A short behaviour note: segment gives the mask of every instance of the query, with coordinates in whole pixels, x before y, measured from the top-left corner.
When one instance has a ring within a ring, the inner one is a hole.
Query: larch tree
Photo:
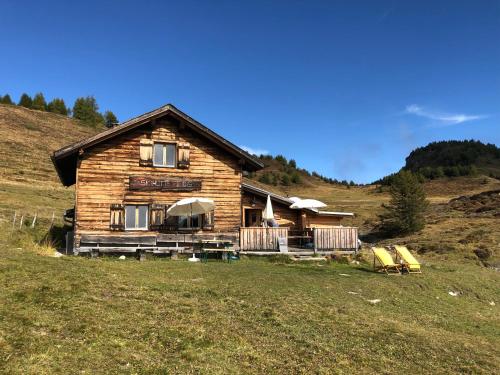
[[[106,127],[110,128],[118,124],[118,120],[114,113],[108,110],[109,111],[105,111],[104,116],[104,122]]]
[[[24,93],[23,93],[20,98],[18,105],[27,108],[32,108],[33,101],[31,97],[28,94]]]
[[[100,123],[104,122],[103,116],[98,112],[99,108],[95,98],[92,96],[83,97],[77,98],[74,104],[73,109],[73,117],[81,121],[86,124],[94,126]]]
[[[43,94],[40,92],[34,96],[32,103],[32,107],[31,108],[36,110],[45,111],[47,110],[47,104]]]
[[[65,104],[64,100],[59,98],[54,98],[50,103],[49,101],[47,108],[49,112],[51,112],[67,116],[69,112],[68,109]]]

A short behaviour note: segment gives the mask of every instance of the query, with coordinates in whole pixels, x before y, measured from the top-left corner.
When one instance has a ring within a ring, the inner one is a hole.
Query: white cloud
[[[410,104],[412,105],[407,106],[405,112],[411,114],[430,119],[438,121],[445,125],[453,125],[460,124],[466,122],[483,119],[489,117],[486,115],[476,115],[458,114],[454,114],[432,111],[427,110],[422,107],[415,104]]]
[[[269,154],[269,150],[254,148],[242,145],[239,147],[250,154],[259,156]]]

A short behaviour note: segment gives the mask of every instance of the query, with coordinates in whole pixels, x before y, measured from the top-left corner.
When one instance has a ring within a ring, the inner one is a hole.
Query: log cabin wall
[[[183,198],[192,197],[206,197],[214,200],[215,204],[213,232],[237,231],[241,223],[241,194],[240,187],[242,175],[238,159],[213,143],[203,138],[187,128],[183,128],[177,120],[166,117],[154,122],[113,138],[84,151],[80,158],[77,169],[75,238],[77,245],[82,234],[119,234],[110,230],[110,205],[115,204],[165,204],[170,205]],[[185,142],[189,143],[190,166],[186,169],[146,166],[139,165],[141,139],[152,139],[152,141],[181,143],[185,148]],[[163,178],[170,177],[201,180],[201,190],[188,192],[166,191],[145,191],[129,190],[129,175]],[[127,231],[119,233],[126,235],[149,235],[158,233],[153,231]]]
[[[280,203],[272,199],[273,212],[276,220],[281,227],[288,227],[293,230],[302,230],[301,217],[301,210],[291,209],[288,206]],[[244,215],[244,209],[255,209],[264,210],[266,203],[266,199],[248,192],[243,192],[242,203],[242,215]]]

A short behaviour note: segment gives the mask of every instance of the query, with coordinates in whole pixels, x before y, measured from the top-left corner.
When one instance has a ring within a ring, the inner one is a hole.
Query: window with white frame
[[[148,230],[148,214],[149,210],[147,205],[125,205],[125,230]]]
[[[174,168],[176,165],[176,144],[172,143],[154,143],[154,147],[153,164],[155,166],[165,167],[169,167]]]

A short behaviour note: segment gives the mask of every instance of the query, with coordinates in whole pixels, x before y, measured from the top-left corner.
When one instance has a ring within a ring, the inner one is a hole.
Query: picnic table
[[[229,263],[231,259],[230,253],[234,253],[235,251],[233,246],[233,242],[227,240],[221,239],[208,239],[204,240],[201,240],[201,260],[204,262],[208,262],[208,253],[222,253],[222,260],[228,260]]]

